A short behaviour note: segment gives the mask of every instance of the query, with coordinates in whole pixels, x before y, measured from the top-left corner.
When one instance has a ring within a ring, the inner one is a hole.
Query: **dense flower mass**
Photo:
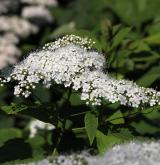
[[[57,41],[45,45],[42,50],[31,53],[29,56],[20,63],[15,66],[8,76],[5,76],[5,79],[1,79],[1,83],[6,82],[15,81],[16,83],[14,93],[17,96],[21,96],[28,97],[31,93],[32,89],[34,89],[38,83],[43,83],[46,87],[50,87],[54,83],[63,85],[66,87],[71,87],[75,90],[81,92],[81,99],[86,101],[86,104],[101,105],[101,100],[104,99],[114,103],[119,101],[121,105],[126,105],[134,107],[138,107],[141,105],[146,105],[153,106],[159,103],[160,93],[152,89],[140,87],[131,81],[121,80],[117,80],[104,73],[105,63],[106,63],[105,58],[102,54],[95,51],[91,49],[94,43],[90,39],[86,38],[82,38],[74,35],[70,35],[57,40]]]
[[[107,152],[106,153],[103,157],[102,161],[101,162],[102,165],[104,164],[113,165],[159,165],[160,161],[160,157],[158,156],[160,151],[160,142],[158,141],[152,141],[150,142],[131,142],[127,144],[117,145]]]
[[[160,149],[160,142],[150,141],[152,142],[131,142],[127,144],[125,144],[117,145],[110,149],[102,156],[92,156],[86,152],[83,152],[79,154],[65,155],[61,155],[57,157],[52,158],[48,158],[38,162],[26,164],[27,165],[76,165],[159,165],[160,159],[159,155]]]
[[[82,153],[80,154],[65,155],[61,155],[57,157],[52,157],[42,160],[38,162],[31,163],[25,164],[18,164],[21,165],[90,165],[87,160],[87,157],[85,156],[89,156],[93,163],[93,160],[91,159],[93,159],[89,154],[85,155]],[[97,165],[95,164],[90,164],[93,165]]]

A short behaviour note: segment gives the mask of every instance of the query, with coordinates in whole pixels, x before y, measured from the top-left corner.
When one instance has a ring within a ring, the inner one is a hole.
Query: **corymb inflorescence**
[[[60,84],[73,89],[80,92],[82,100],[86,101],[86,104],[97,105],[101,105],[101,101],[102,99],[112,102],[110,103],[120,102],[121,105],[125,105],[133,107],[138,107],[142,105],[146,105],[153,106],[159,104],[160,100],[160,93],[153,89],[140,87],[132,81],[122,80],[117,80],[104,72],[104,69],[106,64],[106,60],[103,54],[96,51],[92,49],[94,42],[90,39],[86,38],[82,38],[78,36],[72,35],[68,35],[59,39],[54,42],[47,44],[40,50],[29,54],[28,57],[14,67],[10,73],[2,79],[0,84],[8,83],[14,80],[14,94],[17,96],[22,96],[27,97],[31,94],[33,89],[37,87],[35,86],[40,83],[44,84],[45,87],[49,87],[53,84]]]

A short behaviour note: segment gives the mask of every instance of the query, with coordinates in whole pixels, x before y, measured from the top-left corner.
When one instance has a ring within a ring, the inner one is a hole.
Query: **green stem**
[[[73,128],[72,131],[75,132],[79,130],[85,130],[85,127],[80,127],[78,128]]]
[[[52,156],[57,156],[58,154],[58,150],[57,150],[62,138],[63,133],[61,132],[56,144],[56,145],[52,153]]]
[[[69,101],[70,97],[72,93],[72,88],[70,87],[69,89],[67,101]]]
[[[33,97],[34,97],[41,103],[43,103],[43,101],[37,96],[33,94],[32,93]]]
[[[65,132],[65,127],[67,118],[60,119],[60,118],[59,116],[59,120],[62,124],[62,126],[60,134],[55,147],[53,151],[52,155],[55,156],[59,153],[58,152],[57,150],[62,138],[63,134],[64,130]],[[64,104],[68,102],[72,93],[72,88],[69,88],[68,96]]]
[[[87,113],[91,111],[84,111],[86,112],[82,112],[71,115],[69,116],[72,117],[82,115]]]
[[[133,113],[122,117],[118,117],[113,119],[107,120],[104,122],[108,122],[112,121],[123,118],[128,118],[134,116],[138,114],[139,114],[141,113],[139,112],[135,112],[137,113]],[[141,114],[145,114],[143,115],[148,114],[152,112],[153,112],[154,109],[153,108],[150,112],[142,113]]]

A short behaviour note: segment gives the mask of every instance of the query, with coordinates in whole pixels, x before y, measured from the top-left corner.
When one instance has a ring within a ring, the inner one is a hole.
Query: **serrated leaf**
[[[23,105],[13,104],[15,103],[11,104],[10,106],[2,106],[1,109],[8,114],[16,114],[27,109],[27,106]]]
[[[87,133],[90,143],[90,145],[92,145],[94,138],[95,138],[98,126],[98,116],[97,118],[96,114],[90,112],[86,114],[85,117],[85,126]]]

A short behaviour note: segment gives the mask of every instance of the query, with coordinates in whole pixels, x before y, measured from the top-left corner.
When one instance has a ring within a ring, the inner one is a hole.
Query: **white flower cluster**
[[[52,125],[53,124],[43,122],[39,120],[35,119],[36,120],[32,120],[29,125],[30,137],[31,138],[35,137],[35,136],[38,132],[40,130],[52,130],[56,128]]]
[[[128,144],[117,145],[111,149],[107,152],[106,153],[101,160],[101,164],[114,165],[159,165],[160,163],[160,159],[159,155],[160,151],[160,141],[153,141],[149,142],[131,142]]]
[[[88,164],[87,161],[83,155],[77,154],[72,154],[74,155],[64,156],[66,155],[61,155],[54,159],[53,158],[52,164],[59,165],[87,165]]]
[[[42,50],[36,52],[30,53],[30,55],[19,64],[17,64],[9,75],[4,81],[13,81],[17,82],[14,93],[17,96],[21,95],[27,97],[31,94],[31,90],[35,88],[38,83],[43,83],[46,87],[50,87],[53,82],[57,84],[61,84],[66,87],[70,87],[75,90],[81,92],[81,99],[86,101],[86,104],[101,105],[102,98],[111,102],[111,103],[120,102],[121,105],[126,105],[134,107],[138,107],[141,105],[146,105],[153,106],[160,103],[160,92],[156,92],[155,90],[141,87],[130,81],[122,80],[117,80],[104,73],[105,62],[105,58],[102,54],[97,52],[90,49],[93,43],[89,39],[85,38],[84,39],[73,35],[69,35],[57,40],[56,42],[50,43],[44,46]]]
[[[23,18],[27,19],[39,28],[40,27],[46,26],[46,24],[50,24],[53,23],[54,20],[52,15],[49,9],[49,7],[54,7],[58,5],[58,4],[57,0],[21,0],[22,4],[26,5],[28,6],[26,6],[22,9],[22,13],[21,14]]]
[[[56,157],[57,156],[53,157],[50,157],[46,159],[42,160],[38,162],[31,163],[25,164],[20,164],[23,165],[95,165],[97,164],[92,164],[90,163],[96,162],[96,161],[94,157],[90,157],[92,156],[86,152],[83,152],[83,153],[67,155],[60,155]]]
[[[33,163],[25,164],[28,165],[160,165],[160,159],[159,155],[160,151],[160,142],[158,141],[156,142],[153,141],[149,142],[131,142],[127,144],[123,144],[114,146],[113,148],[109,150],[102,156],[92,156],[83,152],[81,154],[65,155],[61,155],[55,158],[45,159],[41,161]]]
[[[49,23],[53,21],[53,19],[48,9],[43,6],[26,6],[28,7],[24,7],[22,11],[22,17],[26,19],[28,19],[34,23],[39,24],[44,24]]]
[[[33,25],[27,21],[16,16],[0,16],[0,33],[2,33],[0,36],[0,69],[2,69],[8,65],[9,64],[14,64],[16,63],[18,58],[21,54],[21,51],[18,49],[17,44],[19,43],[20,39],[23,39],[29,36],[34,33],[38,32],[38,29]]]
[[[0,69],[2,69],[8,64],[14,64],[16,63],[18,58],[17,58],[21,53],[17,46],[18,42],[22,40],[26,39],[31,36],[29,35],[34,35],[38,33],[46,24],[52,24],[54,20],[53,17],[50,12],[49,8],[57,6],[58,3],[57,0],[0,0]],[[14,42],[10,42],[13,41],[13,37],[10,37],[11,35],[19,41]],[[9,37],[5,37],[7,36],[9,32]]]
[[[18,48],[17,49],[16,45],[14,45],[18,43],[18,39],[17,38],[14,34],[10,33],[7,33],[3,35],[0,35],[0,69],[4,68],[5,67],[9,64],[15,64],[17,61],[17,57],[19,57],[21,53]]]
[[[29,36],[31,34],[37,33],[38,32],[38,28],[26,20],[18,17],[16,16],[1,16],[0,19],[0,32],[11,32],[20,37],[21,38],[25,38]]]
[[[24,3],[32,5],[38,5],[50,7],[53,6],[51,7],[56,6],[58,5],[58,4],[57,0],[21,0],[22,3]]]

